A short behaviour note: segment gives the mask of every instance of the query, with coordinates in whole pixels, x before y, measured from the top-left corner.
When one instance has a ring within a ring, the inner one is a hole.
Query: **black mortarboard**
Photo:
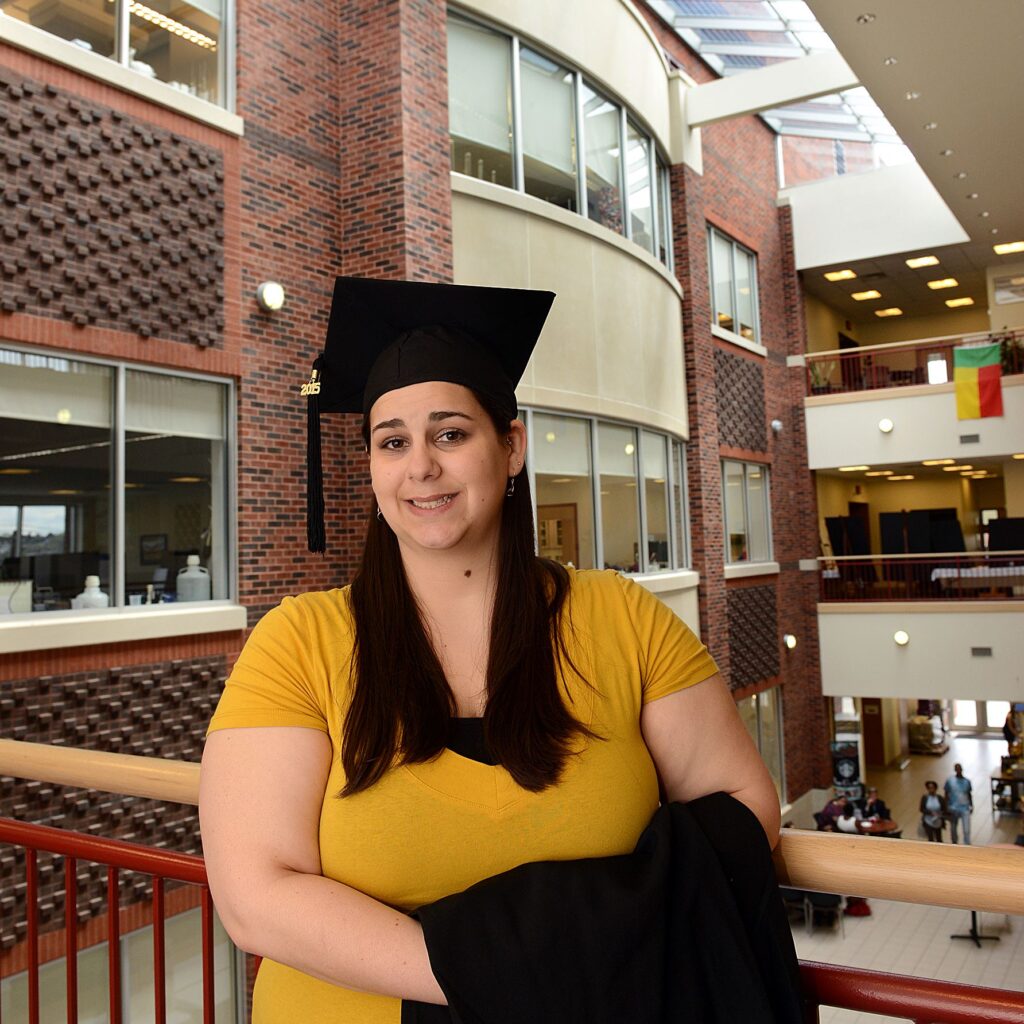
[[[514,390],[524,371],[554,299],[553,292],[341,277],[336,282],[324,350],[316,360],[310,380],[301,390],[307,398],[307,529],[309,550],[324,552],[325,542],[319,419],[320,412],[368,413],[376,399],[390,391],[413,384],[437,380],[464,385],[492,399],[513,418],[518,413]]]

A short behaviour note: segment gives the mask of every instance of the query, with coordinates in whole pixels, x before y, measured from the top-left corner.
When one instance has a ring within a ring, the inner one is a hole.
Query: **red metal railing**
[[[936,338],[904,343],[805,354],[807,395],[846,393],[923,384],[953,382],[953,349],[965,344],[1000,342],[1003,375],[1024,374],[1024,329],[987,334]]]
[[[65,910],[67,994],[67,1019],[70,1024],[77,1022],[77,919],[75,910],[76,860],[81,859],[108,865],[108,927],[109,1021],[120,1024],[121,992],[119,933],[118,871],[127,869],[153,875],[153,905],[155,1021],[160,1024],[166,1021],[163,928],[164,881],[179,880],[202,888],[203,1021],[208,1024],[214,1021],[213,956],[213,911],[202,857],[153,850],[144,846],[0,818],[0,841],[25,848],[29,1013],[29,1024],[39,1024],[39,942],[37,854],[44,851],[65,857]],[[802,961],[801,978],[807,1024],[818,1021],[821,1005],[912,1018],[916,1024],[974,1024],[981,1021],[997,1024],[1019,1024],[1024,1018],[1024,993],[957,984]]]
[[[997,600],[1024,599],[1024,551],[1010,551],[891,556],[850,556],[818,559],[821,570],[819,600],[824,602],[889,601]]]
[[[151,875],[153,882],[152,911],[155,1024],[166,1024],[165,945],[164,941],[165,883],[171,880],[193,884],[201,889],[203,1024],[214,1024],[213,909],[202,857],[159,850],[136,844],[0,818],[0,842],[25,848],[27,979],[29,1024],[38,1024],[40,1019],[39,976],[39,877],[37,859],[40,852],[64,856],[64,913],[67,1021],[72,1024],[78,1020],[77,981],[78,932],[76,871],[78,859],[107,866],[106,934],[108,951],[109,1022],[121,1023],[122,985],[120,966],[120,922],[119,871],[126,870]]]

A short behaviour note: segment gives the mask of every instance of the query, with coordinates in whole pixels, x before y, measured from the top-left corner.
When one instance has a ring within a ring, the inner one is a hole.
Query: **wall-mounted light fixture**
[[[275,281],[266,281],[257,286],[257,299],[262,308],[272,312],[280,310],[285,303],[285,289],[281,284]]]
[[[904,647],[908,645],[910,640],[910,636],[906,631],[901,629],[896,631],[893,635],[894,642],[899,646]]]
[[[783,431],[784,425],[781,419],[775,418],[770,422],[770,426],[773,432],[777,435]]]
[[[783,637],[783,643],[787,649],[792,650],[797,646],[797,637],[791,633],[785,633]]]
[[[885,434],[888,434],[892,432],[894,428],[894,421],[887,417],[881,419],[878,423],[878,427],[881,432]]]

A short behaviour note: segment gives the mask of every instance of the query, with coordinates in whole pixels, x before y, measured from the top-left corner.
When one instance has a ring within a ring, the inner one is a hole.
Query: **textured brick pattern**
[[[763,360],[744,358],[719,348],[714,351],[716,393],[720,444],[760,452],[766,450],[765,388]]]
[[[207,347],[221,344],[223,331],[223,168],[220,152],[0,67],[0,135],[3,155],[2,230],[0,241],[3,286],[0,309],[59,319],[77,325],[106,327]]]
[[[194,761],[200,760],[204,731],[224,685],[227,667],[224,657],[211,657],[189,662],[177,661],[6,682],[0,702],[0,736],[47,744]],[[0,815],[74,831],[139,842],[154,847],[189,853],[201,853],[197,812],[194,807],[4,777],[0,781]],[[0,850],[0,947],[6,949],[25,937],[24,853],[4,846]],[[63,927],[63,868],[62,859],[40,854],[40,919],[43,930]],[[81,925],[105,910],[105,868],[85,863],[78,865],[77,914]],[[149,877],[125,872],[121,879],[121,899],[126,904],[150,894]]]
[[[731,660],[731,686],[737,689],[777,675],[780,670],[779,645],[780,641],[777,624],[776,590],[774,586],[729,587],[728,594],[728,619]]]

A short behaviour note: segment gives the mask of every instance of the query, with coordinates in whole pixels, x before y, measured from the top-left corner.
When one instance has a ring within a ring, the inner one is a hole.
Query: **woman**
[[[938,785],[936,781],[928,780],[925,784],[926,793],[921,797],[919,808],[922,815],[922,824],[929,842],[942,842],[942,832],[947,814],[947,807],[945,797],[938,793]]]
[[[527,861],[603,856],[630,852],[658,804],[659,784],[668,799],[686,801],[723,789],[754,811],[774,846],[780,813],[774,787],[707,652],[669,610],[639,586],[611,572],[577,572],[535,557],[524,431],[513,395],[553,297],[542,293],[339,278],[316,391],[322,411],[362,409],[373,497],[361,569],[351,587],[288,599],[258,623],[238,661],[213,720],[203,759],[200,810],[210,884],[224,924],[238,945],[264,957],[254,993],[254,1021],[324,1020],[398,1024],[402,998],[444,1004],[426,954],[421,927],[407,912]]]

